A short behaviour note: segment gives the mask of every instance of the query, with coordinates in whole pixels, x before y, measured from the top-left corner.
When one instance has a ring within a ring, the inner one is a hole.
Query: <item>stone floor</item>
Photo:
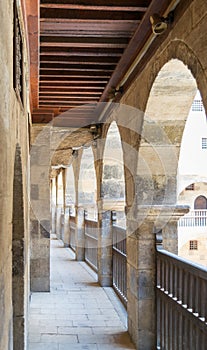
[[[97,283],[95,274],[84,262],[76,262],[72,253],[69,249],[65,249],[60,241],[53,239],[51,242],[51,293],[36,293],[32,294],[30,307],[29,342],[29,350],[90,350],[135,349],[129,338],[126,327],[126,311],[115,294],[112,288],[101,288]]]

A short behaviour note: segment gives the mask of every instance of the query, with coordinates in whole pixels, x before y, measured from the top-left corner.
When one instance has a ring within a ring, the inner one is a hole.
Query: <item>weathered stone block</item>
[[[38,200],[39,198],[39,185],[35,184],[31,184],[31,193],[30,191],[31,199],[34,200]]]

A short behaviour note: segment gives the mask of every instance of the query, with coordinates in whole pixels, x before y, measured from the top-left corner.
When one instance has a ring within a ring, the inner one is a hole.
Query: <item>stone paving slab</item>
[[[29,325],[29,350],[108,350],[115,349],[119,350],[128,349],[135,349],[127,332],[126,326],[127,322],[125,309],[117,297],[112,288],[101,288],[96,281],[96,274],[83,262],[78,262],[74,261],[74,254],[67,248],[63,248],[62,242],[58,240],[51,240],[51,293],[33,293],[31,299]]]

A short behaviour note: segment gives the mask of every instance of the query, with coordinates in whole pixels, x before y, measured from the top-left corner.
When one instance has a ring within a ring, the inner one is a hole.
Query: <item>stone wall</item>
[[[29,179],[27,171],[28,167],[28,154],[29,150],[28,133],[27,87],[26,83],[27,71],[27,52],[24,45],[23,75],[24,97],[23,106],[13,88],[13,1],[9,0],[0,4],[0,32],[2,33],[0,41],[0,126],[1,133],[0,142],[1,165],[0,168],[0,192],[1,196],[0,207],[0,222],[1,226],[0,235],[0,244],[1,248],[0,261],[0,349],[15,349],[22,350],[26,344],[26,339],[27,317],[27,309],[29,292],[28,285],[29,278],[28,249],[29,244],[28,227],[28,202],[29,198],[28,189]],[[19,290],[15,284],[15,281],[21,281]],[[16,164],[15,161],[15,154],[17,148],[20,156],[16,156]],[[16,167],[15,180],[14,182],[14,173],[15,163]],[[13,273],[13,294],[12,291],[12,271]],[[12,300],[17,307],[19,302],[19,308],[12,305]],[[20,20],[21,28],[23,28],[20,13]],[[16,182],[20,181],[20,186],[16,186]],[[17,267],[19,261],[21,266],[18,270]],[[18,222],[18,214],[21,214]],[[14,330],[14,340],[13,337],[13,328]],[[14,187],[15,193],[12,192]]]
[[[155,320],[153,316],[155,312],[155,298],[154,294],[155,278],[155,262],[154,258],[155,246],[154,232],[163,229],[164,241],[164,247],[176,252],[177,248],[177,221],[188,209],[184,207],[176,207],[177,189],[177,165],[184,126],[196,89],[200,90],[204,104],[207,111],[207,61],[206,57],[207,43],[205,34],[207,21],[207,4],[201,0],[194,0],[179,20],[153,56],[122,97],[120,103],[135,108],[137,115],[134,119],[134,127],[130,126],[131,120],[128,113],[125,114],[125,125],[121,114],[115,117],[118,123],[122,140],[126,140],[124,152],[126,183],[127,194],[126,202],[128,242],[128,290],[128,309],[129,331],[138,349],[151,349],[155,347]],[[181,66],[179,61],[183,62],[182,69],[174,69],[168,70],[170,66],[165,66],[171,59],[175,59],[174,65]],[[140,142],[139,153],[133,151],[138,149]],[[151,211],[151,205],[156,209]],[[143,311],[146,316],[143,321]],[[131,164],[137,165],[136,169]],[[171,84],[172,78],[175,84]]]

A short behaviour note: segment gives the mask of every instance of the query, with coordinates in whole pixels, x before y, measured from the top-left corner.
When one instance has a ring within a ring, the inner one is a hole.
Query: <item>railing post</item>
[[[76,224],[76,260],[79,261],[84,261],[85,259],[85,241],[84,222],[84,210],[82,207],[78,207],[77,209]]]
[[[111,211],[103,211],[99,216],[100,227],[98,241],[98,280],[101,286],[105,287],[110,286],[112,286],[112,230],[111,215]]]

